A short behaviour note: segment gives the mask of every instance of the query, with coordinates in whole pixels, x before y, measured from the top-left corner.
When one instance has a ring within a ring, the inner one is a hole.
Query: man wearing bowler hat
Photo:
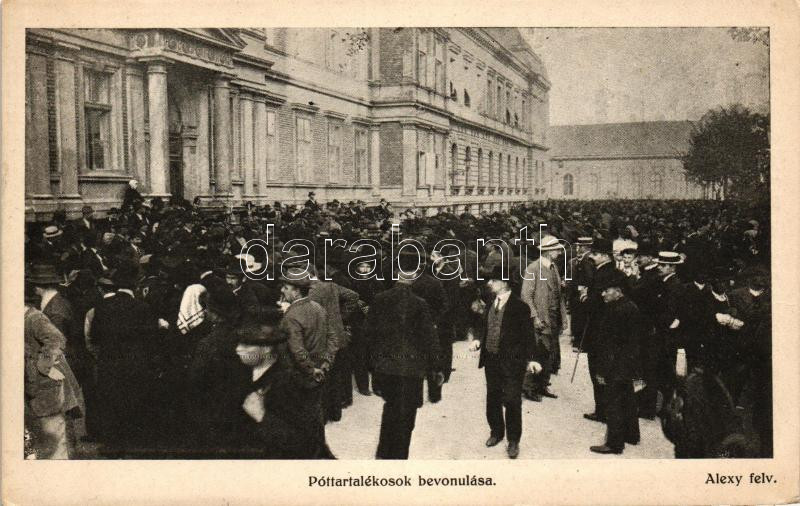
[[[633,381],[641,376],[639,370],[640,363],[638,346],[641,330],[641,316],[637,307],[623,292],[627,277],[621,272],[614,272],[612,276],[605,277],[594,287],[600,292],[604,304],[596,323],[596,334],[604,346],[598,351],[601,355],[600,366],[597,370],[597,381],[605,387],[605,412],[607,423],[607,432],[605,444],[590,447],[591,452],[605,454],[621,454],[626,443],[637,445],[640,439],[637,409],[634,396]]]
[[[435,376],[434,384],[441,385],[445,379],[438,369],[439,343],[431,312],[426,301],[412,292],[412,284],[419,275],[425,260],[419,257],[416,250],[401,249],[397,259],[399,269],[398,278],[393,287],[376,295],[369,309],[364,329],[374,373],[373,378],[373,387],[384,400],[379,440],[376,455],[376,459],[407,459],[418,408],[423,405],[423,383],[426,376]]]
[[[97,304],[91,326],[91,339],[93,347],[97,349],[97,375],[96,398],[99,414],[100,430],[99,439],[104,445],[103,451],[113,457],[130,456],[146,448],[154,429],[151,423],[153,419],[153,400],[150,396],[154,379],[151,374],[150,366],[157,341],[159,327],[164,328],[167,322],[158,320],[147,304],[135,298],[134,293],[138,275],[138,266],[124,262],[113,274],[112,280],[117,289],[113,297],[105,298]]]
[[[522,420],[521,415],[523,382],[526,371],[536,375],[542,371],[542,363],[548,358],[546,350],[537,341],[530,320],[530,307],[512,292],[512,280],[516,284],[516,276],[511,279],[503,274],[502,266],[496,266],[490,274],[486,275],[487,285],[494,296],[491,306],[485,308],[485,325],[483,334],[469,345],[471,351],[480,350],[479,368],[485,368],[486,382],[486,414],[490,429],[490,436],[485,443],[487,447],[496,446],[506,436],[508,440],[507,455],[514,460],[519,454],[519,443],[522,432]]]
[[[597,325],[603,309],[603,300],[600,288],[606,280],[611,279],[619,273],[613,261],[613,249],[612,242],[605,238],[600,238],[593,241],[588,257],[594,262],[595,268],[592,281],[587,290],[585,298],[581,297],[586,304],[588,321],[586,330],[583,340],[582,351],[587,351],[589,373],[592,381],[595,406],[594,413],[584,414],[584,418],[593,421],[605,422],[604,395],[605,386],[597,380],[602,361],[604,345],[601,334],[597,332]]]
[[[594,239],[589,236],[580,236],[575,243],[575,254],[570,261],[570,270],[571,278],[568,282],[567,288],[568,292],[568,306],[570,314],[570,324],[573,346],[578,346],[585,330],[586,320],[586,310],[585,303],[581,299],[585,297],[594,272],[594,265],[588,255]]]
[[[242,388],[238,393],[239,408],[233,416],[237,421],[237,428],[234,432],[237,456],[241,457],[290,459],[295,458],[314,458],[322,451],[312,431],[316,421],[315,414],[308,403],[304,402],[302,390],[292,375],[285,346],[286,334],[277,331],[279,319],[276,315],[262,314],[260,321],[251,321],[242,325],[236,332],[236,354],[249,373],[243,380]]]

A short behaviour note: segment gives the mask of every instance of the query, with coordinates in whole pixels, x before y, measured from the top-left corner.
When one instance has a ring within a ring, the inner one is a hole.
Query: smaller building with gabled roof
[[[653,121],[645,122],[550,126],[548,140],[551,147],[549,173],[545,179],[544,191],[549,198],[570,199],[690,199],[703,197],[702,186],[690,180],[683,169],[681,158],[689,148],[693,124],[688,121]]]

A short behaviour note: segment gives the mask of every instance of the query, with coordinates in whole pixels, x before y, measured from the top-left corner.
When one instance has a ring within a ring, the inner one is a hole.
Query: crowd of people
[[[81,458],[79,441],[92,442],[101,456],[112,458],[335,458],[325,440],[325,424],[338,422],[355,395],[380,395],[384,404],[377,458],[407,458],[417,410],[423,404],[426,381],[428,402],[439,402],[451,378],[453,342],[468,338],[486,370],[486,407],[490,447],[507,437],[509,458],[519,455],[522,402],[557,398],[549,378],[561,370],[560,334],[570,331],[576,352],[587,353],[596,409],[584,417],[608,426],[606,442],[590,449],[600,453],[622,453],[626,444],[639,444],[638,418],[659,418],[679,457],[770,456],[772,448],[769,210],[720,201],[546,201],[517,206],[508,211],[454,214],[450,208],[431,217],[414,208],[397,212],[384,200],[372,207],[360,201],[318,203],[312,192],[304,205],[245,205],[234,209],[142,198],[132,182],[120,209],[112,209],[100,220],[88,205],[76,221],[56,212],[51,222],[28,224],[25,245],[25,400],[26,454],[31,458]],[[301,238],[323,249],[326,239],[368,240],[384,246],[371,261],[359,250],[328,247],[327,255],[309,254],[292,241]],[[406,248],[392,257],[392,223],[399,222],[402,239],[414,239],[425,248],[424,258]],[[515,240],[524,225],[537,232],[542,224],[547,234],[529,247]],[[242,248],[255,238],[270,242],[275,251]],[[275,279],[258,279],[268,261],[277,267]],[[685,350],[686,367],[677,367],[679,349]]]

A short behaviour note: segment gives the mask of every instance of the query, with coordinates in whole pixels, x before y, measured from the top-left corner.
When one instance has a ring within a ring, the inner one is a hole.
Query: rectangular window
[[[497,91],[496,98],[496,110],[495,119],[501,121],[504,116],[502,109],[502,86],[498,84],[496,91]]]
[[[426,184],[426,163],[427,163],[425,151],[418,151],[417,170],[417,185],[422,186]]]
[[[444,185],[444,146],[443,137],[438,134],[434,134],[434,152],[435,156],[434,160],[435,178],[435,184]]]
[[[329,181],[335,183],[343,183],[342,166],[342,132],[343,128],[341,123],[336,121],[330,121],[328,129],[328,157]]]
[[[356,128],[354,138],[355,148],[354,165],[355,179],[358,184],[369,184],[368,155],[368,138],[367,131],[364,129]]]
[[[443,93],[444,91],[443,75],[442,66],[442,61],[436,58],[435,64],[434,81],[435,91],[438,93]]]
[[[493,86],[492,79],[488,77],[487,82],[485,96],[486,103],[484,112],[491,117],[494,111],[493,90]]]
[[[418,53],[418,81],[421,86],[428,87],[427,72],[427,57],[425,52],[420,50]]]
[[[266,114],[266,131],[267,145],[266,147],[267,157],[266,161],[267,165],[267,176],[269,180],[276,180],[278,176],[277,157],[278,147],[275,120],[276,122],[276,116],[275,111],[268,110]]]
[[[297,116],[296,121],[296,150],[295,154],[296,158],[295,162],[296,166],[297,180],[301,182],[310,182],[311,176],[310,172],[311,168],[312,143],[311,138],[311,122],[310,118],[302,116]]]
[[[111,115],[112,108],[109,96],[110,74],[87,70],[84,73],[84,101],[86,157],[85,163],[86,168],[90,170],[105,170],[110,169],[109,163],[110,157]]]

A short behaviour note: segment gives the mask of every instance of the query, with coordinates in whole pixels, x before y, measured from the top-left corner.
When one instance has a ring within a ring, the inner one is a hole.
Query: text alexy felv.
[[[751,484],[774,484],[778,482],[772,474],[752,472],[748,475],[713,473],[708,473],[704,484],[711,485],[725,485],[740,486],[743,482]]]

